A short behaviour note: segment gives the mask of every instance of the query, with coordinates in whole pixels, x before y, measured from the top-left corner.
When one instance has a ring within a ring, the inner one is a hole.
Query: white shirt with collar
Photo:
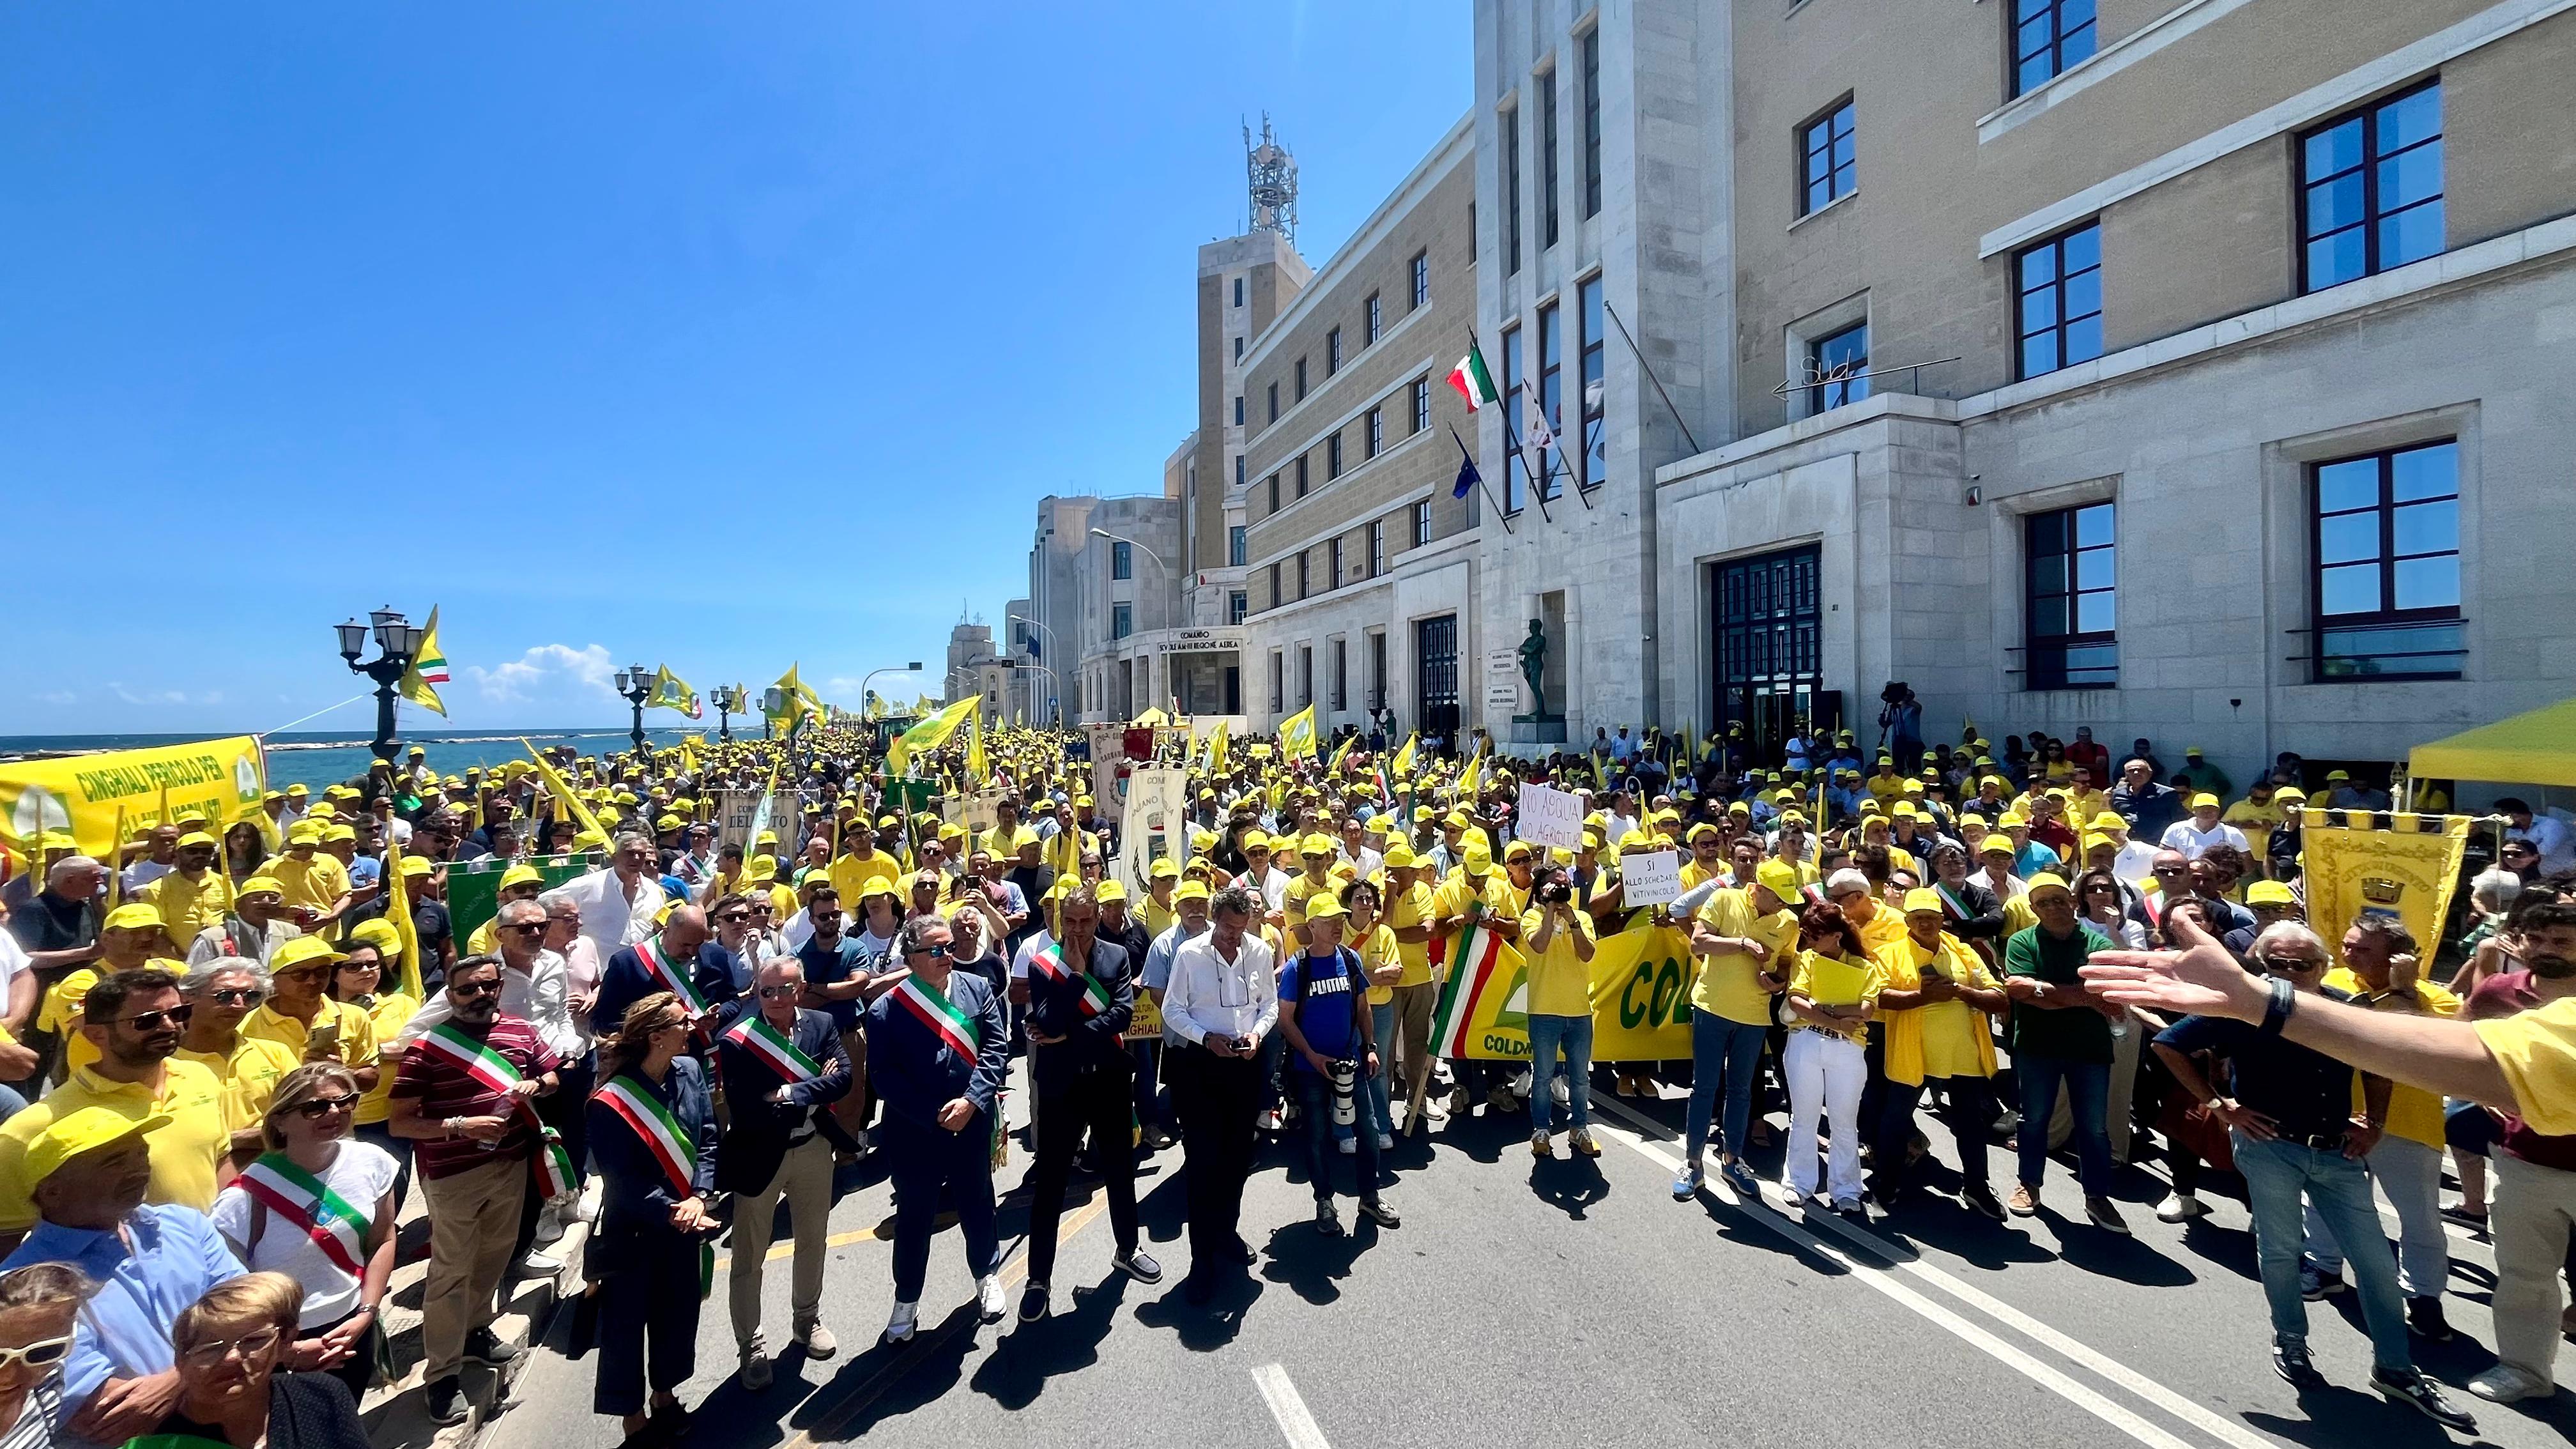
[[[502,1014],[525,1020],[551,1051],[568,1063],[579,1059],[590,1047],[572,1021],[569,1007],[570,973],[563,955],[542,949],[531,958],[528,971],[517,970],[503,957],[499,1008]],[[453,1016],[452,1002],[446,991],[436,993],[408,1022],[397,1038],[404,1048]]]
[[[1184,1040],[1200,1044],[1210,1032],[1227,1037],[1251,1037],[1257,1042],[1271,1032],[1277,1021],[1279,1003],[1273,956],[1269,946],[1247,933],[1241,939],[1231,962],[1216,948],[1213,930],[1184,942],[1175,955],[1162,1010],[1168,1026]]]
[[[613,867],[601,867],[559,888],[581,908],[581,934],[592,941],[604,961],[622,949],[653,936],[666,896],[651,874],[639,873],[631,900]]]

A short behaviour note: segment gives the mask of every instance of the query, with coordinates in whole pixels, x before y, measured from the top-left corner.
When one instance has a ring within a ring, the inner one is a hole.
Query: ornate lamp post
[[[718,685],[710,693],[710,700],[720,712],[720,742],[729,744],[731,740],[729,725],[729,714],[742,708],[746,701],[743,695],[731,686]]]
[[[340,653],[352,672],[367,677],[376,684],[377,722],[372,748],[373,758],[391,760],[396,750],[396,688],[409,669],[427,631],[409,624],[403,614],[388,607],[371,612],[372,631],[381,655],[376,660],[362,663],[360,657],[367,645],[371,626],[352,619],[336,626]]]
[[[615,684],[617,693],[630,702],[632,709],[630,736],[634,750],[639,757],[644,753],[646,734],[642,719],[643,706],[652,697],[654,676],[638,663],[616,673]]]

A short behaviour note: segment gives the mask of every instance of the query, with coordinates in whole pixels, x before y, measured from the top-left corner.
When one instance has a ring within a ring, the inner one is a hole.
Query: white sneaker
[[[532,1243],[538,1247],[550,1246],[564,1237],[565,1228],[555,1207],[551,1203],[541,1209],[533,1234]]]
[[[583,1186],[578,1196],[568,1210],[571,1220],[588,1223],[596,1220],[602,1193],[602,1180],[594,1175]]]
[[[2197,1217],[2207,1216],[2212,1210],[2194,1195],[2176,1192],[2160,1202],[2155,1211],[2158,1220],[2167,1223],[2181,1223]]]
[[[1007,1306],[1004,1291],[997,1274],[986,1274],[978,1282],[979,1310],[982,1321],[989,1324],[999,1322],[1006,1316]]]
[[[2550,1396],[2554,1392],[2552,1384],[2518,1367],[2501,1362],[2470,1380],[2468,1387],[2472,1394],[2488,1402],[2511,1403],[2530,1398]]]
[[[1395,1139],[1390,1133],[1381,1132],[1376,1135],[1378,1149],[1382,1152],[1390,1151],[1394,1146]]]
[[[1357,1140],[1356,1135],[1337,1139],[1337,1150],[1342,1155],[1356,1155],[1356,1144]]]
[[[514,1270],[519,1276],[534,1277],[547,1277],[559,1274],[565,1266],[561,1260],[532,1249],[515,1262]]]
[[[887,1327],[884,1332],[884,1342],[891,1344],[908,1341],[914,1336],[918,1315],[918,1302],[899,1302],[894,1305]]]

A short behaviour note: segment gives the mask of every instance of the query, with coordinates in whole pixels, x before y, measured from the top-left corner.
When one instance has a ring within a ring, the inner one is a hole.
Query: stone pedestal
[[[1565,720],[1561,714],[1523,714],[1512,716],[1507,742],[1514,744],[1564,744],[1567,738]]]

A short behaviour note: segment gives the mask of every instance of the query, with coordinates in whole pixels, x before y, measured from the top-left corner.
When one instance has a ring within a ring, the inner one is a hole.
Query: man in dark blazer
[[[820,1319],[836,1150],[849,1142],[825,1107],[852,1089],[851,1065],[832,1015],[798,1006],[806,987],[801,960],[788,955],[764,962],[756,978],[756,1008],[716,1038],[718,1069],[732,1119],[719,1154],[719,1186],[734,1195],[729,1293],[744,1389],[758,1391],[770,1386],[772,1370],[760,1324],[764,1264],[773,1233],[776,1205],[783,1194],[788,1204],[795,1243],[791,1300],[794,1345],[810,1360],[830,1359],[838,1347]]]

